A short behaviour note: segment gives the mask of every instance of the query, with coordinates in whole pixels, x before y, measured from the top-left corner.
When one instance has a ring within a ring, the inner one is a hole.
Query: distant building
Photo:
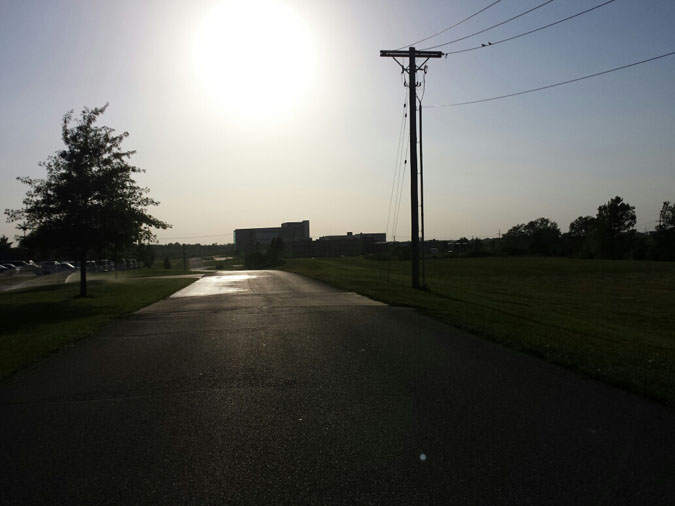
[[[386,243],[386,233],[364,233],[354,234],[348,231],[346,235],[339,235],[323,236],[312,243],[312,256],[321,257],[356,256],[371,253],[377,243]]]
[[[294,241],[310,240],[309,229],[309,220],[304,220],[300,222],[290,222],[282,223],[280,227],[237,229],[234,230],[234,238],[235,248],[241,256],[255,251],[259,248],[265,250],[271,243],[273,239],[281,238],[287,247]]]
[[[386,242],[386,233],[364,233],[354,234],[348,231],[346,235],[337,235],[323,236],[318,239],[321,240],[327,240],[331,241],[338,240],[359,240],[373,242]]]
[[[309,219],[299,222],[290,222],[282,223],[280,227],[238,229],[234,230],[234,240],[235,248],[239,255],[246,255],[256,251],[265,252],[273,240],[279,238],[283,241],[285,255],[289,257],[322,257],[355,256],[373,253],[386,244],[386,233],[361,233],[355,234],[348,232],[344,235],[337,235],[323,236],[314,241],[310,238]]]

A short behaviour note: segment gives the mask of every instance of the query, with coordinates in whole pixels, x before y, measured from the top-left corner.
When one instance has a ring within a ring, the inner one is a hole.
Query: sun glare
[[[194,77],[207,107],[219,114],[236,115],[237,120],[255,123],[277,121],[292,115],[294,110],[301,105],[311,88],[315,63],[315,54],[308,23],[286,3],[273,0],[254,1],[232,1],[220,2],[207,12],[197,30],[193,49]]]

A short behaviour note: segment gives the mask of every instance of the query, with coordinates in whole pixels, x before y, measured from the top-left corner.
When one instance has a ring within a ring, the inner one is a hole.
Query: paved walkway
[[[391,307],[287,273],[259,271],[226,273],[200,279],[188,289],[109,326],[101,335],[81,342],[0,383],[0,487],[2,504],[206,504],[561,505],[671,505],[675,496],[675,412],[635,396],[458,331],[406,309]]]

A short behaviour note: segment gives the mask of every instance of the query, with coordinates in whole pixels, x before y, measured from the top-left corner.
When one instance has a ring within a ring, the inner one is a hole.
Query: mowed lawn
[[[410,289],[410,262],[366,260],[362,258],[322,259],[289,259],[282,269],[309,276],[347,290],[351,290],[394,305],[410,306],[452,325],[503,344],[578,370],[600,379],[675,406],[675,263],[510,257],[506,258],[439,259],[426,261],[427,292]]]
[[[82,298],[78,297],[79,283],[73,283],[0,293],[0,378],[10,374],[19,368],[38,359],[47,353],[63,348],[67,344],[92,335],[112,319],[124,316],[165,297],[196,280],[183,278],[145,279],[132,279],[122,278],[115,280],[111,275],[107,279],[92,280],[88,284],[89,296]]]

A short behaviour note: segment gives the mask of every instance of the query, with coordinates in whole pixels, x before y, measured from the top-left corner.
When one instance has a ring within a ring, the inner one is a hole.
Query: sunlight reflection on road
[[[258,276],[254,274],[240,273],[226,274],[210,276],[205,276],[194,283],[172,295],[171,298],[202,296],[237,293],[240,292],[249,292],[248,281]]]

